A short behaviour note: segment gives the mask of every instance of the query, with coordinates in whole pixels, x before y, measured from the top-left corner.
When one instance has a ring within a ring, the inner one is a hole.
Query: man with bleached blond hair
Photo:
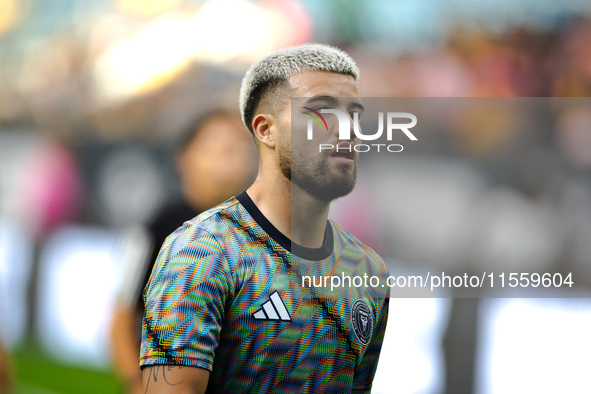
[[[247,190],[198,216],[170,235],[163,245],[144,295],[146,310],[143,322],[141,362],[146,393],[369,393],[377,365],[387,319],[388,298],[375,297],[367,287],[343,287],[331,294],[320,288],[302,285],[302,276],[358,275],[387,276],[387,270],[382,259],[372,250],[328,218],[330,202],[351,192],[356,182],[358,155],[345,149],[322,150],[310,149],[312,143],[325,142],[343,148],[351,147],[356,141],[338,141],[337,121],[329,118],[325,128],[315,132],[313,142],[305,139],[308,113],[326,108],[337,109],[348,114],[362,113],[358,89],[359,68],[348,54],[329,45],[307,44],[278,51],[262,59],[248,70],[242,82],[240,105],[244,123],[254,138],[259,156],[259,168],[256,180]]]

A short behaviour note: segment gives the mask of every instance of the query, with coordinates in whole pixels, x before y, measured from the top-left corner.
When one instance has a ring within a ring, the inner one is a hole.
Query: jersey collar
[[[333,231],[329,221],[327,221],[324,236],[323,245],[318,248],[308,248],[297,244],[293,242],[273,225],[268,220],[260,211],[245,191],[236,196],[236,198],[248,212],[261,228],[280,245],[291,253],[303,259],[316,261],[324,259],[331,255],[334,246]]]

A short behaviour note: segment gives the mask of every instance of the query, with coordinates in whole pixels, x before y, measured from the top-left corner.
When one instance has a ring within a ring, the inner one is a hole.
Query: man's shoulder
[[[336,237],[335,247],[339,248],[341,257],[342,258],[366,262],[370,271],[376,273],[384,273],[388,274],[388,268],[382,257],[373,249],[362,242],[341,225],[329,219]]]
[[[203,212],[187,222],[191,226],[201,227],[205,229],[214,229],[218,226],[232,222],[232,219],[236,220],[240,216],[238,216],[240,209],[240,202],[235,196],[222,203]]]
[[[240,203],[234,196],[224,202],[203,212],[192,219],[186,222],[174,232],[168,236],[163,246],[165,248],[170,248],[173,254],[186,247],[198,243],[211,243],[211,247],[217,249],[225,249],[225,246],[228,242],[228,237],[235,237],[239,235],[236,231],[227,231],[240,225],[240,221],[244,214],[241,211]]]
[[[366,245],[342,226],[329,219],[335,234],[335,248],[339,248],[338,253],[339,264],[350,267],[356,276],[363,277],[366,275],[371,278],[376,277],[379,281],[379,286],[367,286],[368,293],[372,298],[381,299],[388,298],[389,294],[389,289],[387,286],[387,279],[389,275],[389,270],[382,257],[372,248]]]
[[[339,224],[329,219],[336,236],[337,241],[341,248],[345,248],[346,247],[360,250],[373,262],[378,265],[385,265],[383,258],[372,248],[365,244],[349,232],[349,231]]]

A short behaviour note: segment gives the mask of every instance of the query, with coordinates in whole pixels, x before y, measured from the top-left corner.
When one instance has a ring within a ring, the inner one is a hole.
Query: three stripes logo
[[[261,320],[284,321],[292,321],[288,311],[279,294],[276,290],[270,297],[269,301],[265,302],[262,306],[263,307],[252,315],[256,320]]]

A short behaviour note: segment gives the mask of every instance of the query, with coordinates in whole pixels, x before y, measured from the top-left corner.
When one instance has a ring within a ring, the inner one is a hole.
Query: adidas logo
[[[276,290],[270,297],[270,300],[264,303],[261,309],[254,313],[253,316],[256,320],[267,320],[286,321],[290,321],[292,320],[280,296]]]

